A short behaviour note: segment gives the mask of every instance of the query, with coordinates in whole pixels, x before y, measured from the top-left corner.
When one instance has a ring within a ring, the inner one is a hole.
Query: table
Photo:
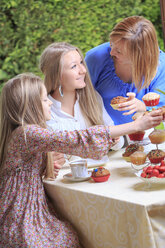
[[[88,181],[72,183],[63,179],[63,175],[71,171],[68,169],[61,169],[59,176],[55,181],[44,181],[45,188],[48,194],[51,198],[55,206],[62,214],[67,219],[71,222],[76,229],[85,248],[165,248],[165,185],[151,185],[150,187],[139,178],[135,176],[134,172],[129,163],[123,160],[122,155],[124,148],[116,152],[111,152],[109,156],[110,160],[105,166],[110,170],[111,176],[107,182],[99,183],[95,183],[92,179]]]

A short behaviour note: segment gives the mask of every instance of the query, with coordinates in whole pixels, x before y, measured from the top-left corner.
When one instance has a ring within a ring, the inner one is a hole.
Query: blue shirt
[[[108,113],[113,120],[115,125],[130,122],[132,121],[132,115],[124,116],[122,111],[115,110],[110,106],[111,98],[118,96],[122,96],[126,97],[126,92],[133,92],[136,94],[136,98],[142,100],[142,97],[149,92],[155,92],[160,94],[160,98],[159,105],[155,106],[158,107],[165,105],[165,95],[154,90],[157,88],[161,90],[165,91],[165,53],[160,50],[159,63],[156,75],[150,84],[148,88],[140,90],[140,92],[136,89],[134,83],[125,83],[116,75],[113,60],[110,55],[111,48],[109,41],[96,47],[87,52],[85,59],[91,78],[93,84],[95,88],[99,93],[102,97],[105,107]]]

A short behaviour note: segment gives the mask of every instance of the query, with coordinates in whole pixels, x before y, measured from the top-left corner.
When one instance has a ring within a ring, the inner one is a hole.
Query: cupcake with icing
[[[154,92],[150,92],[146,94],[145,94],[142,99],[144,102],[146,106],[154,106],[158,105],[160,97],[160,95]]]

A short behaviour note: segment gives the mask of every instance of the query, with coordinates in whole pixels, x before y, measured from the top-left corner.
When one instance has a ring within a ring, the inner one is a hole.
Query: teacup
[[[74,178],[83,177],[87,177],[88,175],[87,164],[87,162],[84,158],[84,160],[82,159],[80,160],[76,160],[69,163],[70,164],[70,168],[71,168],[72,175]]]

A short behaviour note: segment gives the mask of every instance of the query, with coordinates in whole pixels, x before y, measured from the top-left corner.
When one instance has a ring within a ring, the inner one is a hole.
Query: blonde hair
[[[1,93],[0,112],[0,141],[1,139],[0,146],[0,167],[2,168],[5,161],[8,147],[8,144],[11,137],[12,133],[17,127],[21,126],[23,127],[29,124],[35,124],[40,126],[46,129],[46,122],[44,114],[40,97],[44,86],[43,81],[37,76],[33,74],[29,73],[24,73],[18,75],[7,82],[4,86]]]
[[[86,87],[82,89],[77,89],[76,91],[78,92],[79,96],[79,102],[82,113],[89,126],[103,124],[103,120],[102,111],[101,105],[97,97],[96,92],[91,82],[85,61],[81,52],[80,49],[70,44],[63,42],[56,42],[58,43],[53,43],[48,46],[43,52],[40,58],[40,68],[44,75],[45,75],[44,82],[47,89],[48,93],[49,94],[53,93],[60,85],[60,80],[62,72],[62,59],[64,55],[70,51],[76,50],[80,55],[82,59],[84,65],[87,71],[85,78]]]
[[[139,91],[143,88],[145,88],[149,86],[156,73],[158,65],[159,55],[159,49],[156,31],[152,23],[148,20],[141,16],[133,16],[126,18],[122,21],[116,25],[110,34],[110,42],[114,42],[123,41],[127,52],[130,57],[132,64],[132,82],[134,82],[136,87]]]

